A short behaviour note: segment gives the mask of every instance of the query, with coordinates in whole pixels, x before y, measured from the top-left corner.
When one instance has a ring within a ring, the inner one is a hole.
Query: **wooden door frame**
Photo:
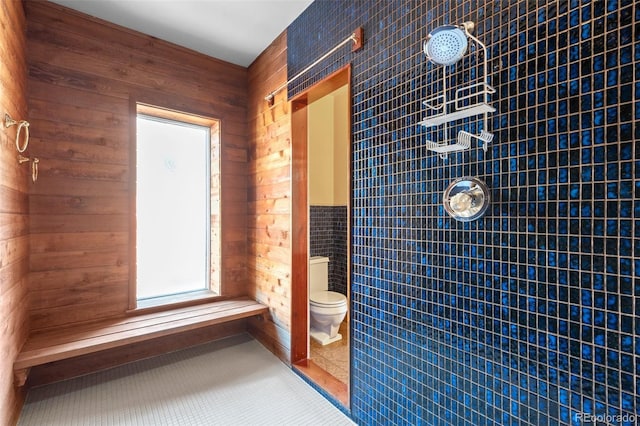
[[[292,183],[291,216],[292,223],[291,306],[291,364],[305,362],[309,356],[309,302],[308,298],[309,226],[308,161],[308,138],[307,105],[321,98],[339,88],[346,85],[348,90],[348,108],[349,112],[348,123],[350,147],[348,151],[351,155],[352,129],[351,65],[347,65],[291,99],[292,113],[291,123],[292,147],[292,154],[291,175]],[[350,259],[350,225],[347,231],[348,258]],[[347,264],[347,274],[350,275],[350,264]],[[348,173],[351,177],[351,160]]]

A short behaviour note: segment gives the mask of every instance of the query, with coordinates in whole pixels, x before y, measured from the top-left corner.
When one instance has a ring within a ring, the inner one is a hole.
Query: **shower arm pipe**
[[[363,46],[363,30],[360,26],[344,40],[333,48],[297,74],[293,77],[268,94],[264,99],[268,102],[270,106],[273,105],[274,99],[276,94],[285,88],[291,83],[296,80],[336,51],[343,46],[351,41],[353,42],[352,51],[357,51]]]

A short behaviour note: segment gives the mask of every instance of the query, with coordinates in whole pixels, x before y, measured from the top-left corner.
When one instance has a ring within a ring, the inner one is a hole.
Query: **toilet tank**
[[[309,287],[310,293],[317,291],[328,291],[328,270],[329,258],[322,256],[315,256],[310,258],[309,265],[310,272]]]

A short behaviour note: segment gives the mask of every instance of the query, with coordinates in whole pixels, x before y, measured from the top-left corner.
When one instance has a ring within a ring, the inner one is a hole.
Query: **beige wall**
[[[344,86],[333,92],[334,108],[334,198],[335,205],[348,205],[350,194],[350,139],[349,118],[350,114],[349,107],[348,86]]]
[[[349,134],[348,87],[344,86],[308,105],[309,174],[309,200],[311,205],[335,206],[340,205],[348,205],[350,189],[349,180]]]

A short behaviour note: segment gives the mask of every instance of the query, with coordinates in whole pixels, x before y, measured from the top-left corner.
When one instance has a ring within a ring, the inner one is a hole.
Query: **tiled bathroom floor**
[[[311,358],[319,367],[323,369],[343,383],[348,385],[349,379],[349,354],[348,331],[348,325],[346,321],[342,321],[339,332],[343,337],[340,341],[324,346],[311,339]]]

